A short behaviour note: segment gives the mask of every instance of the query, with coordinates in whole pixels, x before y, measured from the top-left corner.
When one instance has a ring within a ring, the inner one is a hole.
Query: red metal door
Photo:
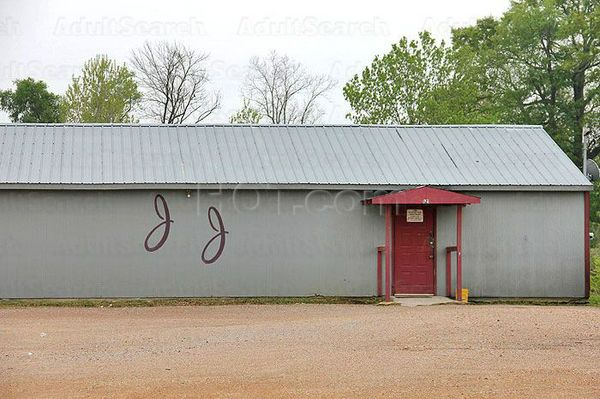
[[[399,208],[395,217],[394,236],[394,294],[434,294],[435,285],[434,280],[434,242],[435,236],[434,209],[430,207],[413,207]]]

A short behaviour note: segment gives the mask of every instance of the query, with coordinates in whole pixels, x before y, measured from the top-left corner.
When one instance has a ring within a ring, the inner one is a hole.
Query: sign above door
[[[406,222],[413,223],[422,223],[424,219],[423,218],[423,210],[421,209],[407,209],[406,214]]]

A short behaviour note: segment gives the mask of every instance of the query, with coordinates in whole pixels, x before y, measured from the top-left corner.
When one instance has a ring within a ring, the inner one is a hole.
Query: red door
[[[412,207],[408,206],[404,208],[399,208],[395,217],[394,246],[394,294],[434,294],[434,209],[429,207]]]

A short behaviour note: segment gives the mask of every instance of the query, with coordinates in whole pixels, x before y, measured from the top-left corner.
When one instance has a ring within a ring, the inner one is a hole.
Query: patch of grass
[[[596,247],[597,248],[591,248],[590,255],[591,253],[591,265],[590,288],[590,293],[589,304],[595,306],[600,306],[600,248]]]
[[[220,297],[198,298],[115,298],[69,299],[0,299],[0,308],[39,307],[144,307],[169,306],[204,306],[250,304],[276,305],[283,304],[376,304],[382,300],[377,297],[344,297],[313,296],[309,297]]]
[[[555,306],[562,305],[582,305],[588,302],[582,298],[484,298],[478,297],[480,298],[469,298],[469,304],[480,305],[498,304],[521,305]]]

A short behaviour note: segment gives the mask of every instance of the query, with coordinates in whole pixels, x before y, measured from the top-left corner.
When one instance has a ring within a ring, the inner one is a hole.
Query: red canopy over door
[[[456,299],[461,300],[462,274],[462,208],[467,205],[480,203],[480,198],[474,196],[425,186],[376,196],[362,201],[365,205],[381,205],[385,207],[385,295],[386,301],[390,301],[393,287],[395,293],[418,294],[435,294],[434,250],[432,246],[435,241],[435,205],[457,205],[457,230],[456,237],[457,243],[455,249],[457,253],[456,280]],[[419,209],[423,212],[412,212],[411,209],[415,211]],[[392,280],[392,262],[394,275]],[[400,209],[395,214],[393,209]]]

